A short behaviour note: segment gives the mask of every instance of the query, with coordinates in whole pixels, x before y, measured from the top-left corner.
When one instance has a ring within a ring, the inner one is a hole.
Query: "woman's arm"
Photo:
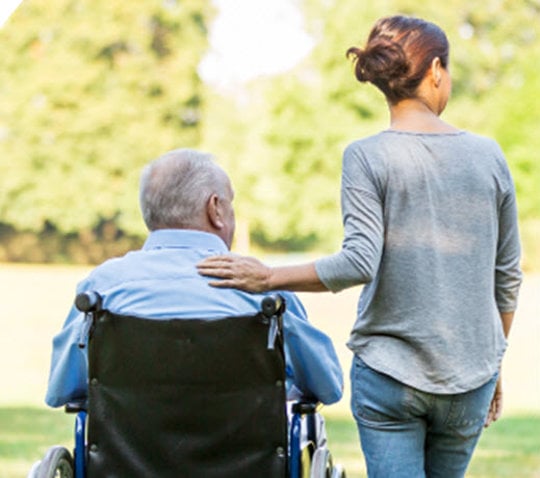
[[[501,312],[500,314],[505,338],[508,338],[513,321],[515,313],[513,312]]]
[[[235,288],[251,292],[263,292],[273,290],[287,290],[301,292],[315,292],[328,291],[327,287],[320,281],[313,262],[297,265],[274,267],[269,267],[253,257],[241,256],[231,254],[210,257],[197,264],[198,270],[202,275],[221,278],[208,283],[214,287]]]
[[[498,420],[502,414],[503,402],[502,373],[502,369],[500,371],[493,398],[492,399],[486,420],[485,427],[488,427],[493,422]],[[514,312],[503,312],[500,314],[505,337],[508,338],[514,317]]]

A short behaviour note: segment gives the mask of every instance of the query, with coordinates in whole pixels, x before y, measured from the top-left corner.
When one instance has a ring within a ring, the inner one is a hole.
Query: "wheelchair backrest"
[[[111,477],[194,477],[198,478],[285,477],[287,468],[287,422],[285,410],[285,365],[281,333],[276,334],[277,342],[273,348],[268,347],[270,320],[262,314],[213,320],[187,319],[156,320],[121,316],[100,310],[95,315],[89,342],[88,476]]]

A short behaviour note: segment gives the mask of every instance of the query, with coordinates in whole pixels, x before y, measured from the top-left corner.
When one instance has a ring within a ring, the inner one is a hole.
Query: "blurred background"
[[[0,92],[0,262],[93,264],[141,244],[145,234],[136,199],[139,173],[143,164],[170,149],[189,146],[212,152],[230,173],[237,193],[236,205],[239,227],[236,249],[243,252],[329,252],[339,247],[342,232],[339,208],[339,183],[342,150],[350,141],[388,127],[385,99],[374,87],[357,83],[344,53],[351,45],[363,45],[375,19],[398,12],[425,17],[445,29],[451,44],[451,70],[454,82],[453,96],[443,118],[459,127],[496,138],[505,152],[516,182],[527,271],[540,268],[540,197],[539,124],[540,0],[455,0],[439,1],[383,0],[375,2],[348,0],[139,0],[135,3],[118,0],[24,0],[0,28]],[[17,5],[17,0],[1,0],[4,11]]]
[[[230,174],[236,191],[237,233],[234,251],[255,254],[273,264],[313,257],[339,249],[342,232],[339,204],[341,153],[349,142],[388,127],[388,116],[383,96],[374,87],[357,83],[344,53],[351,46],[362,46],[376,18],[397,13],[421,16],[442,26],[451,43],[452,98],[443,116],[450,124],[495,138],[503,148],[516,183],[526,276],[504,370],[508,412],[540,417],[540,160],[540,100],[540,0],[365,0],[22,0],[0,0],[0,320],[0,407],[24,406],[43,407],[52,336],[59,330],[73,298],[76,283],[98,262],[140,246],[147,235],[137,205],[139,171],[146,162],[173,148],[188,147],[211,151]],[[351,356],[344,345],[355,314],[358,288],[338,294],[302,294],[312,320],[334,338],[346,374]],[[13,458],[16,432],[7,427],[0,435],[7,444],[14,476],[28,467],[26,461]],[[343,401],[328,411],[347,415],[348,389]]]
[[[235,187],[238,227],[235,251],[256,254],[273,263],[293,261],[338,249],[342,233],[339,205],[339,188],[342,150],[350,141],[387,127],[388,119],[384,98],[374,87],[357,83],[344,52],[352,45],[363,45],[374,21],[381,16],[398,13],[420,16],[439,24],[450,38],[453,96],[443,117],[454,125],[496,138],[504,149],[515,179],[518,197],[526,276],[518,326],[525,341],[519,347],[520,386],[512,402],[519,408],[540,408],[540,358],[533,343],[539,342],[540,248],[540,134],[540,103],[536,97],[540,88],[540,0],[450,0],[446,2],[397,0],[362,2],[354,0],[140,0],[135,3],[116,0],[3,0],[0,9],[0,284],[2,319],[9,333],[4,333],[2,367],[6,375],[12,355],[31,355],[26,366],[8,373],[29,384],[10,387],[0,403],[41,403],[52,335],[60,328],[76,284],[92,265],[141,245],[147,235],[137,207],[138,178],[142,165],[171,148],[190,147],[211,151],[230,174]],[[333,296],[305,295],[311,317],[333,336],[348,371],[349,354],[344,345],[354,316],[358,289]]]
[[[339,248],[342,232],[339,204],[339,188],[342,150],[350,141],[387,127],[388,119],[384,98],[374,87],[357,83],[344,53],[351,45],[363,45],[374,21],[382,16],[398,13],[420,16],[439,24],[450,38],[453,96],[443,117],[453,124],[496,138],[504,150],[515,179],[518,197],[526,276],[509,356],[513,371],[508,379],[520,383],[511,389],[513,409],[540,409],[540,320],[540,134],[540,103],[537,96],[540,89],[540,0],[461,0],[433,1],[387,0],[375,2],[352,0],[139,0],[135,3],[118,0],[3,0],[0,7],[0,270],[0,310],[5,332],[0,338],[4,383],[18,382],[0,391],[0,403],[42,403],[52,336],[60,328],[77,283],[92,265],[141,245],[147,235],[137,207],[138,179],[142,165],[171,148],[190,147],[211,151],[230,174],[235,187],[238,227],[235,251],[256,254],[270,262],[289,262],[316,256]],[[331,334],[348,371],[350,356],[344,344],[354,318],[358,289],[335,295],[304,295],[312,319]],[[26,357],[14,369],[12,356]]]

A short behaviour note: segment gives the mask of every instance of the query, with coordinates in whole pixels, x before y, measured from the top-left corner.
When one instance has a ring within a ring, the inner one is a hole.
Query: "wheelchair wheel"
[[[33,465],[31,469],[27,475],[27,478],[38,478],[38,474],[41,462],[42,461],[36,461]]]
[[[38,478],[73,478],[74,472],[72,455],[66,448],[59,446],[53,446],[47,451],[43,459],[37,468],[37,473],[35,476]]]
[[[333,478],[332,471],[332,460],[331,455],[328,449],[324,447],[320,448],[317,448],[314,453],[312,459],[310,478]]]
[[[331,478],[346,478],[346,474],[345,471],[341,465],[335,465],[332,470]]]
[[[300,467],[300,478],[310,478],[311,474],[311,465],[313,453],[315,448],[314,444],[310,440],[302,449],[300,458],[301,462]]]

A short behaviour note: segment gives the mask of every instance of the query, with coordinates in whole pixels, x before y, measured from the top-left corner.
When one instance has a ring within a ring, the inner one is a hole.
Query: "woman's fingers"
[[[232,279],[220,279],[222,280],[214,281],[209,281],[208,284],[213,287],[220,288],[240,288],[240,284],[236,280]]]
[[[491,426],[491,424],[499,419],[502,413],[503,405],[503,398],[502,381],[499,377],[496,387],[490,406],[486,420],[485,427]]]
[[[213,256],[208,258],[207,258],[197,264],[197,268],[200,274],[208,276],[216,277],[220,277],[225,279],[229,279],[233,276],[230,258],[227,256]]]
[[[267,289],[267,283],[270,269],[255,258],[230,254],[230,255],[213,256],[205,259],[197,264],[197,268],[200,274],[221,279],[222,280],[209,282],[210,286],[225,288],[229,287],[233,288],[237,288],[251,292],[261,292]]]

